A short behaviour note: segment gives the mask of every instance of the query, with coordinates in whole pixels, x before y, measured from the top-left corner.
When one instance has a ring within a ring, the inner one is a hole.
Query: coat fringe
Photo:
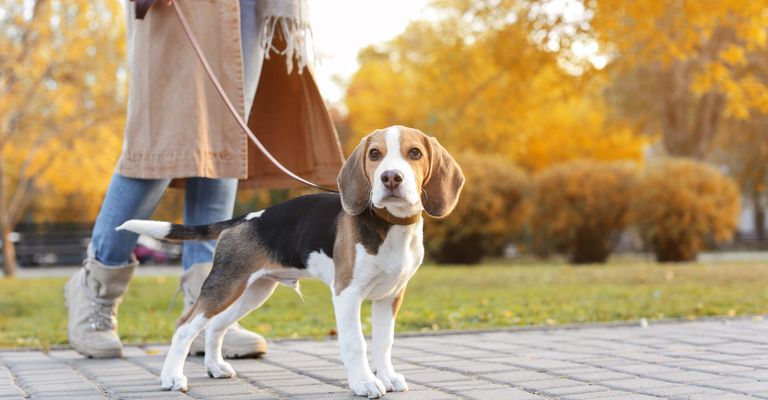
[[[292,73],[294,66],[294,61],[297,65],[299,74],[302,73],[305,67],[310,66],[314,63],[317,53],[313,46],[313,37],[312,30],[308,22],[300,18],[295,18],[279,16],[269,16],[265,18],[264,29],[261,35],[261,41],[260,45],[264,51],[265,58],[269,60],[271,51],[286,57],[287,69],[288,74]],[[285,48],[281,50],[275,46],[273,41],[276,32],[285,44]],[[278,31],[278,25],[281,29]]]

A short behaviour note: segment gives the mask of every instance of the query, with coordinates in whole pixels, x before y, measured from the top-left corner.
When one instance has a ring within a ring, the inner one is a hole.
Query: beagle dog
[[[351,390],[357,395],[378,398],[388,391],[404,391],[408,389],[405,378],[394,370],[391,360],[395,317],[402,302],[406,285],[423,261],[423,211],[435,218],[445,217],[455,208],[464,183],[464,177],[458,164],[436,140],[413,128],[396,126],[373,132],[364,138],[344,164],[337,181],[341,193],[306,195],[269,208],[227,221],[204,226],[187,226],[157,221],[129,220],[117,229],[173,240],[218,240],[211,273],[204,282],[197,302],[179,320],[161,373],[162,389],[187,391],[187,381],[182,369],[192,341],[202,330],[206,329],[205,367],[212,378],[227,378],[235,376],[235,370],[221,357],[222,336],[228,327],[265,302],[279,282],[298,289],[298,279],[316,277],[330,286],[335,313],[341,358],[346,369]],[[372,370],[369,364],[360,318],[361,304],[366,298],[372,300]]]

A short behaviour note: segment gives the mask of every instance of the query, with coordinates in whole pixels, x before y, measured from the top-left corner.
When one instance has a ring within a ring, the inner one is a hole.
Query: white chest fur
[[[392,226],[376,254],[369,254],[361,244],[355,245],[355,263],[351,280],[348,289],[357,291],[367,299],[382,299],[396,294],[406,285],[423,261],[424,254],[423,241],[423,220],[415,224],[407,226]],[[335,267],[331,258],[321,252],[316,252],[311,254],[308,260],[307,272],[332,287],[334,278]]]
[[[424,254],[423,241],[423,220],[415,224],[407,226],[396,226],[391,227],[385,239],[380,246],[377,254],[369,254],[362,245],[356,245],[356,259],[351,287],[357,290],[365,297],[369,299],[380,299],[395,295],[404,287],[422,263]]]

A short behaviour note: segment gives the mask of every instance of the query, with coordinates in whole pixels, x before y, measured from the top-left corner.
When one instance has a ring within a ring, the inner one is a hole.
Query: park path
[[[385,399],[433,400],[463,398],[488,400],[547,399],[768,399],[768,323],[761,318],[717,321],[665,323],[646,326],[589,326],[564,329],[518,330],[409,336],[400,337],[395,340],[394,365],[409,381],[411,392],[386,394]],[[201,358],[193,356],[187,364],[190,390],[187,394],[160,391],[158,376],[166,346],[127,347],[124,359],[102,360],[83,359],[70,350],[54,350],[47,354],[35,351],[0,351],[0,399],[193,399],[351,399],[346,387],[344,370],[340,363],[335,341],[295,341],[272,341],[269,354],[261,360],[236,360],[232,362],[239,375],[236,379],[214,380],[206,376]]]

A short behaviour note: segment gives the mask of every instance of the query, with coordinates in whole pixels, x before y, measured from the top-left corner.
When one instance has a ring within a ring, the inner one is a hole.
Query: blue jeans
[[[125,177],[115,173],[112,177],[109,187],[92,232],[92,249],[94,258],[106,266],[120,267],[128,263],[138,238],[136,234],[124,231],[116,232],[115,228],[130,219],[146,219],[150,217],[170,183],[171,179],[141,179]],[[234,208],[237,185],[237,179],[188,178],[187,182],[183,218],[185,224],[196,225],[207,224],[231,218]],[[256,91],[261,70],[263,52],[258,44],[258,36],[261,30],[256,13],[256,0],[240,0],[241,26],[241,40],[244,68],[244,85],[246,113],[246,120]],[[185,271],[195,264],[212,262],[215,241],[207,242],[184,242],[182,262]]]

